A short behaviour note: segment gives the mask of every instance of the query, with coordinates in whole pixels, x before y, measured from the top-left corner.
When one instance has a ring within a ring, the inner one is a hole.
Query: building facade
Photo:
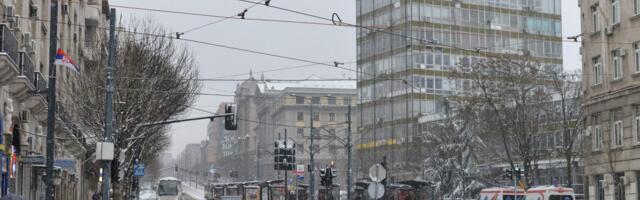
[[[33,93],[37,91],[44,92],[47,87],[49,68],[49,47],[50,15],[51,0],[4,0],[0,2],[2,17],[0,21],[0,90],[0,130],[3,134],[0,161],[2,170],[1,195],[11,193],[19,195],[26,199],[39,199],[44,198],[45,185],[43,180],[47,110],[47,99],[45,93]],[[58,169],[54,175],[60,182],[55,187],[57,199],[88,199],[98,186],[99,167],[91,162],[84,162],[91,159],[88,155],[95,138],[83,138],[83,133],[73,121],[72,113],[66,112],[65,103],[70,96],[75,74],[65,67],[56,66],[57,88],[56,127],[54,131],[57,138],[70,138],[65,140],[55,140],[55,165]],[[83,68],[82,55],[87,55],[105,36],[100,28],[106,26],[109,5],[107,0],[93,0],[79,1],[63,0],[58,2],[58,48],[64,49],[70,57],[77,61],[78,67]]]
[[[585,177],[589,200],[600,200],[611,199],[620,200],[640,198],[639,192],[640,188],[640,112],[637,102],[640,102],[640,68],[640,37],[636,32],[639,22],[640,8],[640,2],[636,0],[579,0],[582,18],[582,35],[583,83],[586,94],[584,107],[588,115],[586,122],[588,126],[587,139],[585,146]]]
[[[381,0],[372,1],[357,0],[357,23],[360,27],[357,34],[358,52],[358,95],[359,125],[358,132],[360,142],[356,148],[359,165],[356,169],[359,178],[366,178],[366,171],[373,163],[389,162],[390,180],[397,181],[415,179],[419,172],[408,170],[418,168],[421,162],[412,157],[409,150],[414,138],[420,136],[417,126],[419,117],[443,112],[440,102],[443,96],[459,94],[469,89],[470,81],[450,77],[450,71],[460,64],[475,63],[488,56],[527,56],[542,63],[546,70],[562,70],[561,0],[520,0],[516,1],[496,0]]]
[[[320,188],[319,169],[333,165],[337,170],[337,178],[333,181],[345,188],[346,184],[347,154],[345,143],[348,129],[348,106],[352,105],[352,121],[355,121],[356,90],[355,81],[314,81],[310,79],[306,81],[298,82],[277,83],[265,82],[259,84],[260,97],[258,114],[259,124],[256,130],[259,134],[258,142],[258,165],[256,169],[261,180],[284,179],[284,171],[274,171],[274,141],[285,139],[285,131],[289,142],[294,142],[296,151],[296,164],[303,166],[305,172],[297,178],[299,184],[308,184],[310,174],[307,169],[310,162],[310,153],[311,123],[313,119],[314,141],[313,147],[314,155],[315,181],[316,189]],[[296,180],[293,174],[288,177]],[[356,127],[355,123],[351,126]]]

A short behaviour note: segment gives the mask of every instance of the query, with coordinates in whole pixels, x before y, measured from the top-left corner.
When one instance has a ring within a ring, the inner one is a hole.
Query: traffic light
[[[286,144],[285,146],[285,143],[281,141],[276,141],[274,147],[275,145],[274,152],[274,164],[275,162],[274,169],[277,170],[294,170],[295,166],[295,144],[290,144],[292,145]]]
[[[320,175],[319,173],[321,180],[321,185],[325,185],[326,187],[327,183],[327,175],[326,168],[322,168],[318,171],[320,171]]]
[[[225,126],[225,130],[237,130],[237,106],[234,104],[226,104],[225,107],[225,114],[231,114],[233,115],[225,116],[225,122],[224,120]]]
[[[504,171],[505,172],[504,176],[509,179],[513,179],[513,172],[511,168],[505,168]]]
[[[178,165],[176,163],[175,167],[175,171],[178,172]]]

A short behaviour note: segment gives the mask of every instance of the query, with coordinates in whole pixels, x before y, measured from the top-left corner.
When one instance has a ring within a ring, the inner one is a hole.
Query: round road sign
[[[369,168],[369,175],[373,182],[379,182],[383,181],[386,177],[387,173],[385,167],[380,164],[375,164]]]
[[[374,199],[379,199],[383,197],[384,193],[384,185],[380,183],[375,182],[368,185],[368,194]]]

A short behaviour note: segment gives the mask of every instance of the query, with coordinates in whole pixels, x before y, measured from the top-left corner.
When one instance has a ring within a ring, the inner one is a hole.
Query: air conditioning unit
[[[625,49],[620,49],[619,52],[621,57],[623,57],[627,56],[627,50]]]
[[[605,30],[606,35],[613,35],[613,33],[614,27],[612,26],[608,26]]]
[[[32,40],[28,43],[31,44],[27,47],[26,52],[30,54],[30,57],[34,58],[36,51],[35,53],[35,49],[37,49],[37,42],[34,40]]]
[[[26,46],[31,44],[32,36],[30,32],[25,32],[24,34],[23,32],[22,39],[22,43],[25,47]]]
[[[31,120],[31,115],[28,110],[27,112],[26,110],[24,111],[22,111],[19,116],[22,123],[30,122]]]
[[[12,21],[10,21],[10,28],[15,31],[18,32],[20,32],[21,25],[21,21],[23,20],[18,19],[21,17],[16,15],[14,20]]]

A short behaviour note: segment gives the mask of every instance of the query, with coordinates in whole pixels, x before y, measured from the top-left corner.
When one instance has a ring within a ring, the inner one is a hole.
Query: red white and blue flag
[[[63,50],[59,48],[56,55],[54,64],[57,65],[61,65],[66,67],[78,74],[80,73],[80,69],[77,65]]]

